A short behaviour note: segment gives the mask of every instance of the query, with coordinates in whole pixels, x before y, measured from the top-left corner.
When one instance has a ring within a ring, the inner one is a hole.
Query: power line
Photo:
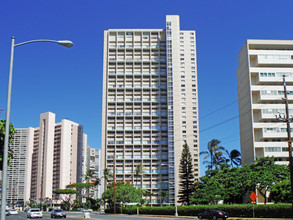
[[[236,103],[237,101],[238,103],[238,99],[226,105],[211,112],[199,118],[199,120],[203,119],[210,116],[211,115],[228,107]]]
[[[198,132],[201,133],[211,129],[219,126],[230,121],[235,119],[239,117],[239,115],[237,115],[233,117],[223,121],[214,125],[204,129]]]

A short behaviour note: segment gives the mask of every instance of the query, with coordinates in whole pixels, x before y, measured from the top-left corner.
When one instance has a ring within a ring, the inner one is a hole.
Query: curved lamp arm
[[[44,39],[41,39],[37,40],[32,40],[20,43],[14,45],[14,47],[20,46],[26,44],[38,42],[49,42],[56,43],[58,44],[66,47],[69,48],[73,46],[73,42],[68,40],[57,40],[59,41],[53,40]]]

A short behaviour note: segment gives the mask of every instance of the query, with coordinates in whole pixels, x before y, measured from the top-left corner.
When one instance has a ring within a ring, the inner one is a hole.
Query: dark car
[[[66,218],[66,213],[61,209],[53,209],[51,212],[51,218],[60,218],[58,217],[62,218]]]
[[[212,220],[221,219],[226,220],[229,216],[227,212],[216,210],[208,210],[204,212],[199,214],[198,217],[200,219],[214,219]]]

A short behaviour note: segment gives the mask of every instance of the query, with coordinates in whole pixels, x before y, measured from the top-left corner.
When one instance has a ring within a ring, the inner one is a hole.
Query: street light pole
[[[47,42],[58,43],[58,44],[69,48],[73,46],[73,42],[66,40],[57,41],[53,40],[34,40],[23,42],[24,43],[15,44],[15,39],[16,38],[12,37],[11,44],[11,53],[10,62],[9,79],[8,84],[7,105],[6,112],[5,133],[4,147],[3,156],[3,162],[2,181],[2,185],[1,206],[1,214],[0,218],[1,220],[5,220],[6,202],[7,187],[7,183],[8,153],[9,135],[10,117],[11,95],[12,81],[13,66],[14,52],[14,48],[21,45],[38,42]]]

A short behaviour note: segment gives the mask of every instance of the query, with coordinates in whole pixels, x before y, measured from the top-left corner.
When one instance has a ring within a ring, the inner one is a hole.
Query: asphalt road
[[[91,213],[90,215],[90,219],[93,220],[119,220],[117,219],[126,220],[150,220],[159,219],[161,220],[180,219],[182,220],[182,218],[178,218],[158,217],[148,217],[144,216],[128,215],[99,215],[96,213]],[[26,216],[26,213],[20,211],[18,215],[14,215],[6,216],[6,219],[4,220],[28,220]],[[67,216],[66,220],[71,220],[84,219],[83,213],[68,213],[67,211]],[[52,220],[50,217],[49,213],[43,213],[43,217],[42,220]]]

